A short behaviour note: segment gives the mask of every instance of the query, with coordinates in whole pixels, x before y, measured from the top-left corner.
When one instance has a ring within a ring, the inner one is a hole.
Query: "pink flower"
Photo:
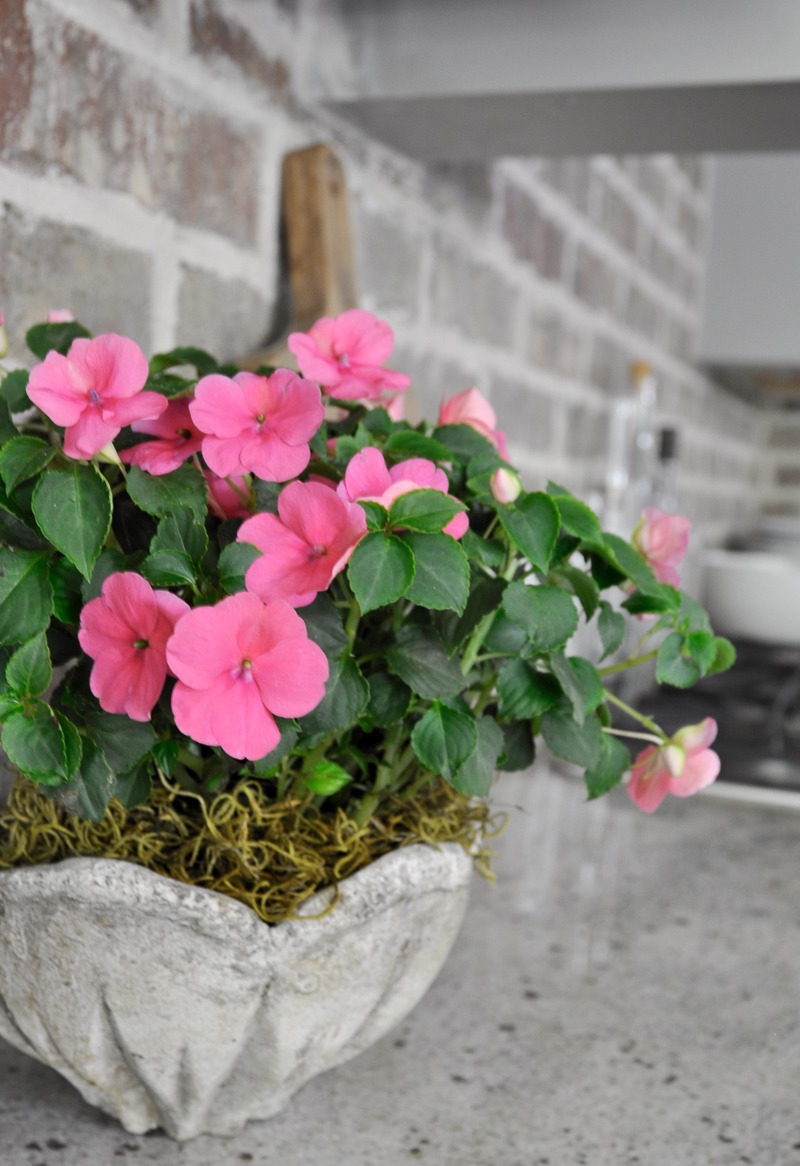
[[[698,724],[682,728],[663,746],[649,746],[638,755],[632,767],[632,774],[627,787],[629,795],[644,812],[651,813],[659,806],[668,792],[680,797],[690,796],[714,781],[720,770],[720,757],[709,747],[717,735],[717,723],[710,716]]]
[[[684,517],[677,515],[669,515],[659,509],[648,507],[643,511],[630,540],[645,558],[659,581],[678,588],[681,578],[675,568],[683,559],[688,549],[691,522]]]
[[[502,504],[509,504],[514,502],[519,496],[522,491],[522,483],[518,475],[513,471],[500,466],[491,476],[489,484],[490,493],[494,499]]]
[[[478,390],[474,387],[455,395],[448,400],[442,400],[438,422],[440,426],[464,424],[469,425],[493,444],[505,460],[508,456],[506,437],[505,433],[496,429],[497,418],[494,409]]]
[[[279,515],[260,513],[248,519],[239,529],[237,539],[257,546],[264,553],[250,565],[245,577],[246,587],[266,603],[281,599],[296,608],[312,603],[318,592],[326,590],[335,576],[344,568],[357,542],[367,532],[363,508],[342,499],[334,490],[315,482],[293,482],[284,488],[278,498]]]
[[[199,743],[218,746],[235,759],[259,760],[279,743],[280,733],[273,716],[292,718],[309,713],[323,698],[329,670],[326,654],[308,638],[305,622],[283,600],[264,605],[253,593],[239,592],[214,605],[194,608],[179,624],[167,647],[167,661],[178,678],[172,697],[172,707],[178,729]]]
[[[333,397],[348,400],[377,398],[384,392],[402,392],[410,383],[409,376],[382,368],[391,355],[394,337],[390,326],[367,311],[352,309],[334,318],[324,317],[318,320],[307,333],[293,332],[288,339],[288,347],[295,356],[302,374],[324,386]]]
[[[88,602],[82,609],[78,637],[82,648],[95,662],[90,679],[91,690],[107,713],[125,713],[135,721],[147,721],[163,687],[167,672],[166,645],[177,623],[191,608],[181,599],[167,590],[154,590],[144,578],[132,571],[110,575],[103,583],[100,596]]]
[[[344,500],[352,502],[366,500],[378,502],[388,510],[397,497],[422,488],[435,489],[447,494],[449,485],[446,473],[428,459],[414,458],[406,460],[388,469],[384,458],[379,449],[369,446],[355,454],[348,465],[344,480],[337,486],[337,492]],[[470,524],[466,512],[460,512],[444,527],[444,532],[457,539],[462,537]]]
[[[74,314],[68,309],[54,309],[47,312],[46,323],[51,324],[73,322],[75,318]]]
[[[8,354],[8,344],[5,321],[2,311],[0,311],[0,359],[2,359]]]
[[[193,423],[187,399],[169,401],[161,416],[152,420],[135,422],[131,427],[134,432],[153,435],[161,440],[141,443],[120,453],[120,457],[123,462],[136,465],[154,476],[160,476],[174,471],[189,457],[200,450],[204,435]]]
[[[210,511],[222,520],[240,517],[249,518],[252,512],[240,495],[250,496],[249,481],[242,476],[231,476],[230,483],[225,479],[219,477],[211,471],[205,470],[204,476],[208,485],[208,507]]]
[[[27,392],[32,402],[57,425],[65,426],[64,452],[71,458],[90,459],[117,436],[122,427],[139,420],[156,418],[166,410],[168,401],[158,393],[141,391],[148,377],[148,363],[141,349],[130,339],[114,334],[103,334],[91,340],[80,338],[74,340],[66,357],[53,350],[31,371]]]
[[[325,418],[319,386],[285,369],[279,369],[268,378],[241,371],[232,379],[220,374],[207,375],[197,384],[190,410],[194,424],[206,435],[202,445],[203,455],[210,469],[222,478],[251,472],[264,480],[282,482],[295,477],[305,469],[310,459],[309,442]]]

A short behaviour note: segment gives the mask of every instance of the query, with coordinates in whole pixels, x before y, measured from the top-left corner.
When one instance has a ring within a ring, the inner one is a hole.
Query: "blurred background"
[[[637,694],[669,729],[709,714],[719,720],[724,779],[800,788],[800,112],[800,7],[795,0],[591,0],[13,0],[3,0],[0,13],[0,300],[8,324],[11,364],[27,362],[23,332],[53,308],[68,308],[93,331],[124,331],[148,352],[194,343],[233,360],[271,343],[276,352],[289,326],[356,304],[388,318],[397,336],[394,364],[411,374],[416,414],[436,415],[441,397],[475,385],[491,400],[529,487],[553,477],[601,510],[607,527],[628,536],[644,505],[686,514],[695,527],[682,582],[710,608],[716,631],[734,638],[741,656],[737,668],[687,693]],[[286,171],[285,160],[319,142],[333,152],[306,154],[300,170]]]

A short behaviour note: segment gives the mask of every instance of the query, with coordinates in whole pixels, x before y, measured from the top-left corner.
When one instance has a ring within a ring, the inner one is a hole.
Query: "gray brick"
[[[776,483],[782,486],[800,486],[800,465],[783,465],[776,468]]]
[[[637,217],[634,210],[621,193],[610,186],[606,185],[603,192],[603,208],[602,223],[609,236],[628,252],[635,253],[637,244]]]
[[[418,301],[421,260],[421,242],[384,216],[363,211],[357,217],[360,284],[363,293],[372,298],[378,308],[403,308],[414,312]]]
[[[629,390],[631,383],[631,356],[610,339],[602,336],[595,336],[593,344],[590,379],[593,384],[615,396]]]
[[[574,278],[574,291],[578,298],[593,308],[609,311],[613,310],[616,287],[616,276],[605,260],[581,243],[577,251]]]
[[[437,421],[442,398],[448,398],[475,385],[474,373],[450,361],[442,359],[435,354],[415,352],[402,346],[397,346],[388,365],[411,376],[411,403],[408,412],[410,420],[424,419],[433,422]],[[411,417],[414,405],[418,415]]]
[[[152,22],[158,14],[160,7],[160,0],[125,0],[131,9],[148,22]]]
[[[543,214],[529,195],[510,183],[505,189],[502,231],[509,242],[517,258],[533,264],[542,277],[549,279],[560,279],[562,268],[564,237],[562,229],[548,217]]]
[[[695,210],[686,200],[682,200],[678,211],[678,229],[690,248],[694,250],[699,249],[701,241],[701,222]]]
[[[768,442],[769,446],[795,449],[800,447],[800,426],[788,424],[784,422],[777,426],[770,431]]]
[[[529,450],[545,450],[549,448],[552,437],[553,415],[553,402],[543,394],[525,384],[502,378],[494,378],[491,383],[490,398],[498,418],[498,427],[507,433],[511,444],[523,446]]]
[[[565,158],[545,159],[542,164],[541,173],[542,179],[565,196],[573,206],[584,214],[588,213],[592,175],[590,161],[586,158]]]
[[[603,456],[607,453],[609,428],[609,417],[607,412],[594,409],[584,405],[576,405],[569,408],[567,418],[566,452],[571,456],[582,458]]]
[[[640,162],[637,177],[639,188],[661,209],[665,208],[668,198],[668,186],[666,178],[662,170],[651,159],[643,158]]]
[[[693,187],[698,190],[702,190],[704,185],[705,171],[702,159],[696,156],[688,155],[683,155],[676,158],[677,165],[685,173]]]
[[[425,196],[438,211],[446,213],[454,209],[462,211],[472,220],[482,225],[486,223],[491,209],[492,193],[492,166],[482,163],[433,163],[425,166]]]
[[[631,328],[651,339],[655,337],[658,321],[658,311],[656,306],[650,298],[637,284],[630,289],[626,315],[626,320]]]
[[[147,206],[167,213],[181,223],[218,232],[244,245],[255,244],[257,228],[260,138],[257,131],[218,112],[175,83],[163,87],[151,69],[111,48],[98,37],[33,0],[27,10],[34,27],[36,50],[32,96],[25,111],[6,132],[1,155],[4,161],[39,172],[67,174],[90,186],[127,192]]]
[[[0,152],[14,138],[28,108],[32,93],[34,70],[34,51],[31,30],[25,15],[25,0],[3,0],[0,10],[0,50],[2,54],[2,66],[0,70]]]
[[[533,363],[566,376],[574,376],[577,371],[580,347],[580,336],[566,324],[560,316],[551,313],[541,314],[537,312],[532,315],[529,326],[528,345],[528,355]]]
[[[282,99],[288,96],[290,77],[288,65],[282,57],[267,55],[249,31],[243,26],[224,13],[216,0],[193,0],[190,12],[190,24],[191,44],[192,50],[208,59],[223,60],[231,64],[243,75]],[[145,3],[149,0],[137,0]]]
[[[498,274],[489,267],[475,262],[455,243],[440,236],[435,245],[432,290],[433,315],[437,321],[457,329],[467,337],[501,345],[510,345],[512,340],[515,293],[513,288]]]
[[[225,280],[209,272],[185,266],[179,296],[179,319],[176,342],[181,345],[196,345],[206,349],[221,360],[235,360],[254,350],[264,341],[268,326],[268,308],[264,297],[249,285],[239,280]]]
[[[46,221],[33,221],[6,204],[5,216],[0,221],[0,299],[7,322],[12,357],[28,362],[32,359],[24,343],[25,333],[30,326],[44,320],[49,309],[68,308],[94,333],[115,332],[131,337],[148,353],[150,348],[150,292],[151,262],[148,256],[110,244],[89,231]]]

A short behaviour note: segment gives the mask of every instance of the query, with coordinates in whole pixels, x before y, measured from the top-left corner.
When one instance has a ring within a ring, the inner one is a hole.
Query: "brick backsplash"
[[[401,157],[307,102],[303,80],[320,6],[306,0],[39,0],[6,0],[0,8],[0,41],[13,47],[0,71],[0,301],[9,322],[13,359],[23,361],[23,330],[52,307],[70,307],[94,330],[125,330],[149,350],[178,342],[202,344],[231,359],[267,338],[280,292],[279,191],[281,157],[286,151],[319,140],[329,141],[342,159],[349,187],[360,302],[390,320],[398,338],[393,364],[412,374],[416,408],[434,414],[442,396],[476,385],[490,397],[530,485],[552,477],[585,494],[602,484],[612,401],[630,389],[630,363],[649,360],[659,383],[659,416],[683,431],[680,502],[713,539],[759,507],[791,508],[800,497],[800,431],[717,389],[692,363],[703,285],[711,164],[695,157],[501,159],[492,164],[423,166]]]

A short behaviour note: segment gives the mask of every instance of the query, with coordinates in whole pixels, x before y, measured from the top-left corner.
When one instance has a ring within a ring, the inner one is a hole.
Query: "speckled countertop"
[[[498,843],[497,889],[476,880],[467,921],[452,956],[431,991],[403,1026],[359,1058],[305,1086],[283,1114],[227,1142],[205,1137],[179,1147],[162,1134],[134,1137],[84,1103],[62,1078],[0,1042],[0,1163],[4,1166],[151,1166],[238,1166],[397,1166],[414,1160],[440,1166],[652,1166],[800,1166],[800,813],[700,799],[666,804],[651,818],[634,811],[622,791],[605,801],[584,806],[579,784],[544,771],[507,779],[497,789],[497,801],[522,807]]]

